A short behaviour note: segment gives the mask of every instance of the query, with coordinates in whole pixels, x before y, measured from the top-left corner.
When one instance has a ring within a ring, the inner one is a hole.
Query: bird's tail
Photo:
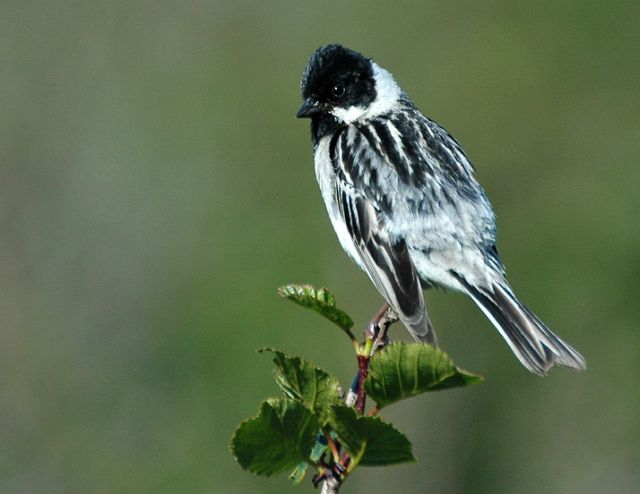
[[[403,320],[403,322],[408,329],[413,338],[418,342],[426,343],[437,348],[438,345],[436,333],[425,310],[423,310],[421,314],[421,318],[416,318],[413,320]]]
[[[523,304],[517,298],[509,286],[505,284],[495,284],[489,289],[475,287],[465,284],[469,294],[502,335],[520,362],[530,371],[539,375],[546,375],[554,365],[569,367],[579,371],[586,370],[586,361],[579,353],[557,336],[543,323]]]

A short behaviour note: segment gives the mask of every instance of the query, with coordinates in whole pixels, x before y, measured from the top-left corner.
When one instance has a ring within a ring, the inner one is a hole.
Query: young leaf
[[[365,383],[366,392],[377,404],[381,408],[395,402],[421,393],[482,382],[484,378],[455,367],[450,357],[441,350],[421,343],[395,343],[384,348],[371,359],[368,370],[368,377]]]
[[[310,285],[302,285],[291,284],[280,287],[278,290],[279,295],[300,305],[313,310],[337,325],[352,339],[354,339],[351,330],[354,323],[350,316],[336,307],[335,296],[328,290],[324,288],[316,288]]]
[[[294,469],[289,476],[289,478],[293,483],[295,485],[299,485],[304,480],[307,470],[309,466],[307,462],[301,462]]]
[[[360,416],[351,408],[344,405],[334,405],[332,409],[330,423],[342,444],[351,456],[350,470],[358,464],[365,466],[381,466],[416,461],[412,452],[412,446],[406,436],[389,424],[376,417]]]
[[[294,467],[307,459],[314,444],[319,425],[316,418],[308,409],[298,402],[284,399],[272,399],[262,403],[258,416],[243,422],[236,430],[232,439],[231,446],[232,451],[241,467],[258,475],[269,476]]]
[[[316,443],[313,448],[309,456],[309,458],[311,461],[316,463],[319,462],[322,457],[329,449],[328,442],[323,432],[319,432],[316,437]]]
[[[316,442],[310,453],[309,458],[310,462],[314,463],[318,463],[329,448],[328,443],[323,433],[321,432],[316,435]],[[300,462],[288,477],[296,486],[303,481],[309,466],[308,462]]]
[[[276,381],[286,397],[300,402],[316,414],[321,425],[326,423],[329,407],[333,404],[341,402],[338,380],[325,371],[316,367],[311,363],[299,357],[290,357],[280,351],[272,349],[261,349],[260,352],[271,352],[275,355],[273,360],[277,368],[274,372]]]

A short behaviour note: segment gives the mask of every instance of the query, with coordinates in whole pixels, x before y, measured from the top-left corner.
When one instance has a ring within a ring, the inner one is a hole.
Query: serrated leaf
[[[299,357],[290,357],[280,351],[273,349],[261,349],[260,352],[270,352],[275,355],[273,360],[277,368],[274,372],[276,382],[287,398],[299,401],[316,414],[321,425],[326,423],[331,404],[341,402],[338,380],[327,372],[317,367],[313,364]]]
[[[350,469],[359,464],[365,466],[381,466],[416,461],[412,452],[412,446],[407,437],[392,426],[378,417],[360,416],[351,408],[344,405],[334,405],[332,409],[330,424],[342,444],[351,456],[351,462]]]
[[[298,402],[285,399],[275,399],[263,402],[257,416],[242,423],[236,430],[232,439],[231,446],[232,452],[240,465],[244,469],[267,477],[291,468],[308,459],[309,454],[314,443],[319,426],[318,421],[311,411]]]
[[[386,347],[375,355],[369,363],[368,376],[365,385],[366,392],[377,404],[381,408],[402,399],[407,398],[429,391],[439,390],[482,382],[482,377],[456,367],[449,356],[441,350],[421,343],[395,343]]]
[[[347,313],[336,307],[335,296],[328,290],[324,288],[317,288],[311,285],[304,285],[290,284],[280,287],[278,290],[279,295],[297,304],[315,311],[341,328],[349,337],[353,339],[351,329],[354,324],[352,319]]]

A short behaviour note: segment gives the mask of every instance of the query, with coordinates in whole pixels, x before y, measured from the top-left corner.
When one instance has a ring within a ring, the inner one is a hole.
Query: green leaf
[[[316,438],[316,443],[313,448],[311,452],[309,457],[310,461],[315,463],[319,462],[322,457],[329,449],[328,443],[324,437],[323,433],[319,433]]]
[[[232,439],[231,446],[232,452],[240,465],[244,469],[263,476],[269,476],[294,467],[307,459],[314,444],[319,425],[315,416],[308,409],[298,402],[284,399],[273,399],[262,403],[258,416],[243,422],[236,430]]]
[[[291,473],[288,478],[293,482],[294,485],[299,485],[304,480],[307,470],[309,466],[307,462],[300,462]]]
[[[290,357],[280,351],[272,349],[261,349],[260,352],[270,352],[275,355],[273,360],[277,368],[274,372],[276,382],[284,393],[286,397],[300,402],[316,414],[321,425],[326,423],[331,405],[341,402],[338,379],[307,361],[299,357]]]
[[[482,382],[484,378],[459,368],[455,367],[450,357],[441,350],[421,343],[395,343],[386,347],[375,355],[370,361],[365,388],[367,393],[377,404],[381,408],[402,399],[414,396],[424,392],[439,390]]]
[[[337,325],[353,340],[351,329],[354,325],[353,321],[349,315],[336,307],[335,296],[328,290],[324,288],[316,288],[310,285],[304,285],[291,284],[280,287],[278,290],[279,295],[304,307],[313,310]]]
[[[344,447],[350,454],[352,463],[348,469],[354,468],[358,464],[365,466],[381,466],[416,461],[412,452],[412,446],[407,437],[392,426],[377,417],[360,416],[351,408],[344,405],[333,405],[330,424]]]
[[[328,444],[322,432],[316,435],[316,442],[310,453],[309,458],[310,462],[315,464],[319,462],[324,454],[329,450]],[[295,485],[299,484],[303,481],[309,466],[308,462],[301,462],[296,467],[293,472],[289,475],[289,479],[292,480]]]

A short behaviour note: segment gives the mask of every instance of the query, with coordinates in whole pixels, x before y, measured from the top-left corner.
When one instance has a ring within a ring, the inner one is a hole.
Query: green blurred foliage
[[[310,53],[324,42],[341,42],[368,55],[390,69],[422,110],[448,128],[463,144],[498,212],[500,250],[517,293],[553,328],[585,354],[590,368],[584,375],[561,370],[542,380],[524,371],[481,313],[461,295],[433,293],[426,296],[443,346],[456,362],[487,377],[485,386],[416,398],[394,406],[387,416],[412,439],[420,465],[358,471],[346,487],[348,492],[565,493],[635,492],[640,482],[640,396],[636,377],[640,372],[639,290],[640,76],[640,4],[635,1],[444,2],[148,1],[59,2],[4,0],[0,5],[0,491],[9,493],[216,492],[295,492],[285,477],[266,480],[242,472],[228,451],[229,437],[239,421],[254,414],[266,390],[275,396],[270,359],[254,350],[269,345],[309,358],[347,382],[355,370],[351,345],[323,320],[278,299],[275,288],[292,280],[330,287],[361,328],[380,304],[380,297],[340,249],[329,224],[314,178],[307,122],[296,121],[301,71]]]

